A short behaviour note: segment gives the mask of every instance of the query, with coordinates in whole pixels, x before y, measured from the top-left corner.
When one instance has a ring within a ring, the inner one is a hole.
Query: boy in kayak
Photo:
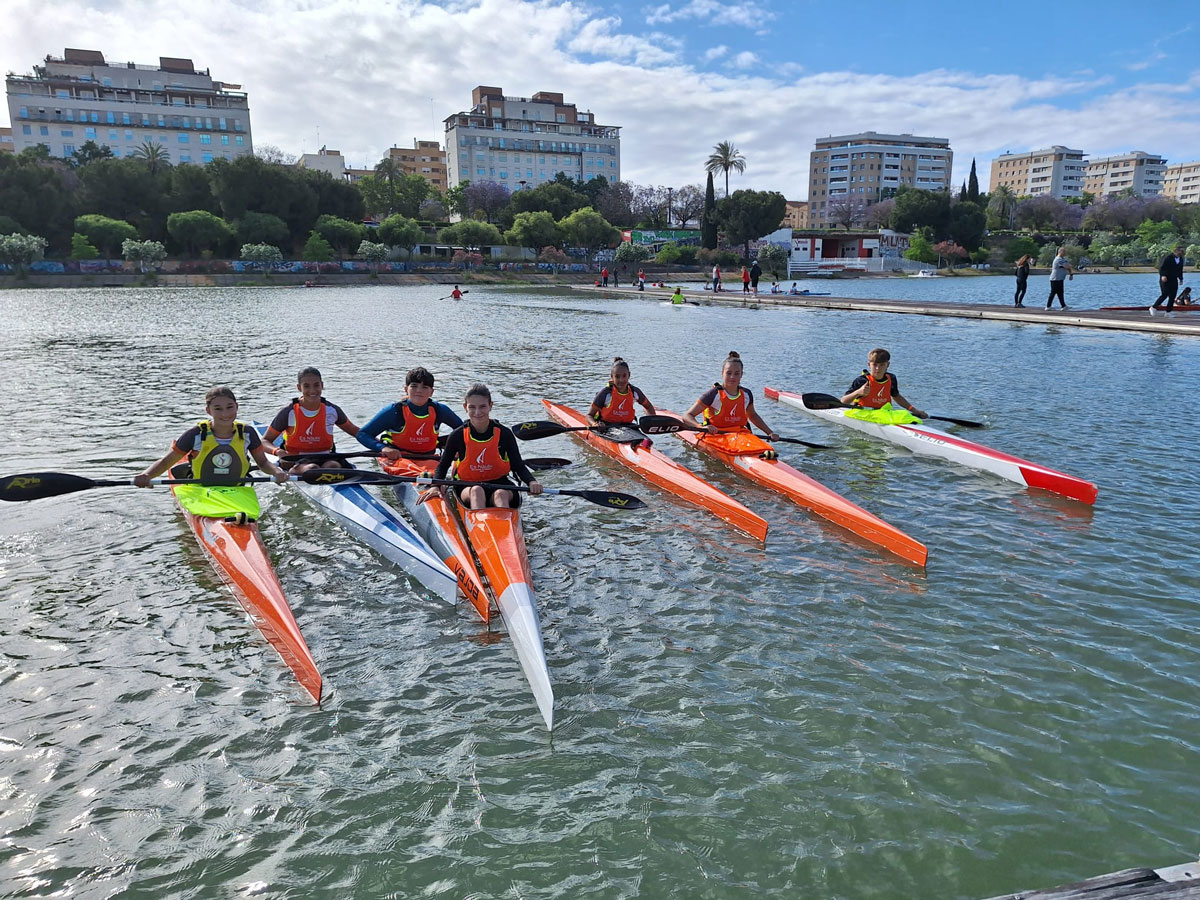
[[[388,459],[395,460],[405,456],[431,457],[438,449],[438,428],[444,424],[455,430],[463,425],[461,420],[447,405],[432,401],[435,381],[434,376],[425,367],[415,367],[407,372],[405,378],[405,399],[383,408],[358,431],[357,438],[364,447],[379,452]]]
[[[677,286],[671,298],[671,303],[675,305],[682,305],[686,303],[681,287]]]
[[[285,439],[283,445],[272,451],[279,455],[313,454],[311,458],[300,460],[294,463],[282,463],[282,467],[296,474],[318,467],[341,468],[344,462],[326,455],[335,452],[333,430],[335,426],[351,436],[357,436],[359,429],[348,418],[341,408],[327,401],[323,396],[323,379],[319,369],[308,367],[298,372],[296,388],[299,394],[276,414],[263,436],[264,443],[272,447],[281,434]]]
[[[209,390],[205,397],[205,407],[209,418],[187,429],[173,444],[166,454],[135,476],[134,483],[140,487],[151,487],[151,480],[161,475],[181,460],[187,460],[187,471],[176,470],[173,474],[183,478],[189,477],[201,480],[205,486],[238,486],[249,474],[252,459],[262,471],[281,483],[288,481],[288,474],[272,462],[259,435],[251,425],[237,420],[238,404],[233,391],[229,387],[219,386]]]
[[[602,424],[631,425],[636,421],[635,402],[644,407],[648,414],[655,415],[655,408],[642,391],[630,383],[630,366],[620,357],[615,357],[610,370],[610,379],[608,385],[595,396],[588,411],[588,417]]]
[[[722,366],[722,383],[716,383],[703,394],[683,417],[684,421],[711,434],[748,430],[751,422],[767,434],[769,440],[778,440],[778,435],[770,428],[756,411],[752,392],[740,386],[744,368],[737,351],[730,351]],[[703,412],[702,418],[696,418]]]
[[[529,494],[538,496],[543,490],[522,459],[517,440],[510,429],[491,419],[493,402],[487,385],[477,383],[468,390],[463,405],[469,421],[449,435],[433,479],[445,479],[453,466],[455,478],[468,484],[454,488],[461,504],[469,509],[479,509],[490,506],[515,508],[519,505],[520,493],[499,487],[482,487],[483,483],[513,484],[507,477],[510,473],[529,486]],[[423,499],[430,497],[433,491],[445,495],[444,485],[423,492]]]
[[[849,390],[841,399],[842,403],[870,409],[881,409],[886,405],[899,406],[918,418],[925,418],[927,414],[907,401],[900,393],[896,376],[888,372],[890,361],[890,352],[883,348],[875,348],[868,355],[868,367],[852,383]]]

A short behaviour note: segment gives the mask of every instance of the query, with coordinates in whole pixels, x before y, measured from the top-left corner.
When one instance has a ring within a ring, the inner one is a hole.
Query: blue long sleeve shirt
[[[462,426],[462,421],[449,407],[440,402],[432,401],[425,407],[417,407],[410,404],[407,399],[386,406],[373,416],[358,432],[357,439],[365,448],[375,451],[381,451],[387,445],[379,439],[379,435],[401,430],[404,426],[403,407],[410,407],[415,415],[423,416],[428,414],[431,406],[435,412],[435,427],[445,424],[454,429]]]

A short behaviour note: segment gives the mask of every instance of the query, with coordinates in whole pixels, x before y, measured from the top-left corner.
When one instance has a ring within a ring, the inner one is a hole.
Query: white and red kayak
[[[847,409],[814,409],[806,406],[800,394],[768,387],[763,389],[765,396],[822,418],[906,448],[915,453],[942,458],[968,467],[986,471],[1027,487],[1045,490],[1088,504],[1094,504],[1098,491],[1096,485],[1083,479],[972,442],[924,424],[883,424],[866,421],[846,415]]]

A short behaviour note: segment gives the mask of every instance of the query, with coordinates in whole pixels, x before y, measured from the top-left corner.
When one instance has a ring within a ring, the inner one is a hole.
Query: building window
[[[133,130],[125,130],[124,133],[125,140],[130,141],[134,140]]]
[[[182,133],[177,133],[177,142],[180,144],[185,144],[189,143],[189,135]]]
[[[109,129],[109,140],[114,141],[118,140],[119,132],[115,129]]]
[[[213,156],[211,152],[203,152],[202,155],[202,159],[204,163],[212,162]]]
[[[76,151],[75,145],[71,144],[63,144],[63,152],[64,156],[68,156],[73,155]]]
[[[201,134],[200,137],[200,144],[211,144],[211,135],[207,134]]]
[[[96,129],[92,127],[86,127],[85,130],[85,139],[91,140],[95,140],[96,136]]]
[[[22,106],[19,114],[21,118],[28,118],[29,116],[28,111],[28,107]]]
[[[49,127],[44,125],[39,127],[39,134],[43,136],[49,136]]]
[[[73,137],[73,129],[60,129],[60,137]]]
[[[28,124],[23,124],[22,127],[22,134],[27,135],[32,135],[32,127]]]
[[[180,163],[191,163],[191,158],[190,154],[184,153],[180,155]]]
[[[235,142],[237,146],[244,146],[244,137],[238,134],[235,138]]]
[[[220,137],[220,143],[225,146],[229,146],[229,135],[223,133]]]

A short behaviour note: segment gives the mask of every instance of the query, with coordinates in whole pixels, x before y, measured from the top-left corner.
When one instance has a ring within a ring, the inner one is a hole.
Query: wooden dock
[[[1156,869],[1144,868],[1133,868],[1054,888],[1013,893],[988,899],[993,900],[1143,900],[1198,900],[1200,896],[1200,864],[1193,863]]]

